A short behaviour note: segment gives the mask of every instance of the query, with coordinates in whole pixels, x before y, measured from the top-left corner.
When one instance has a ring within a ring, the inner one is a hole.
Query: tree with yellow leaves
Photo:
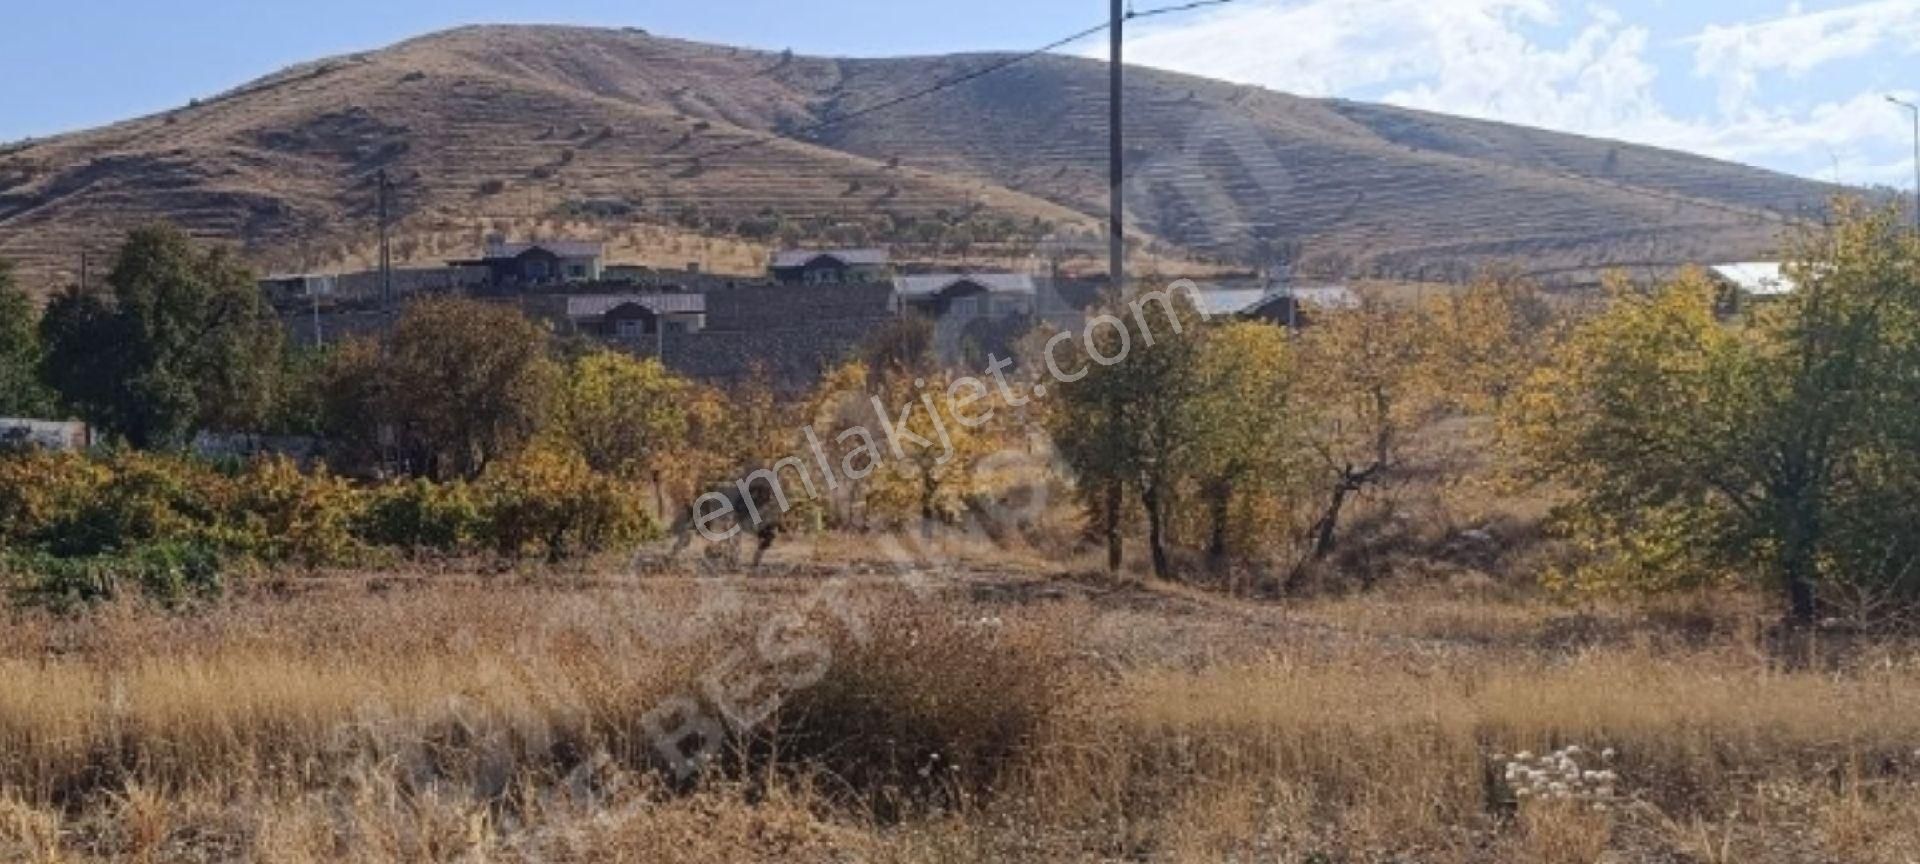
[[[1200,346],[1193,372],[1198,385],[1187,408],[1195,440],[1187,455],[1186,469],[1203,507],[1208,565],[1217,574],[1224,572],[1235,549],[1243,554],[1280,541],[1293,522],[1286,512],[1304,477],[1308,459],[1303,411],[1295,392],[1294,365],[1285,330],[1266,323],[1239,321],[1210,329]]]
[[[876,409],[885,410],[872,444],[881,450],[881,466],[873,476],[867,504],[876,511],[904,519],[915,518],[928,534],[936,523],[955,521],[965,511],[968,497],[980,492],[980,462],[1003,447],[1004,439],[996,401],[987,383],[975,377],[958,377],[946,372],[931,372],[912,380],[897,375],[884,384]]]
[[[1308,562],[1326,560],[1336,549],[1340,520],[1352,498],[1387,481],[1404,464],[1404,447],[1410,433],[1429,422],[1443,403],[1431,371],[1429,322],[1419,309],[1392,301],[1376,292],[1362,292],[1354,307],[1324,311],[1300,339],[1301,391],[1316,413],[1311,446],[1321,462],[1325,503],[1310,530],[1308,556],[1295,573],[1295,582],[1304,575]]]
[[[1434,341],[1432,357],[1439,382],[1460,409],[1477,414],[1498,414],[1509,399],[1548,358],[1559,336],[1561,318],[1535,285],[1512,271],[1495,270],[1485,273],[1464,290],[1443,296],[1433,303],[1428,314]]]
[[[657,359],[640,359],[604,348],[583,355],[573,362],[555,398],[552,434],[566,441],[581,455],[592,470],[628,480],[646,480],[655,487],[656,513],[665,514],[665,476],[672,468],[671,460],[683,456],[690,425],[688,407],[696,385],[671,373]]]
[[[1513,421],[1537,467],[1572,488],[1575,498],[1562,514],[1565,523],[1594,553],[1594,564],[1578,575],[1605,584],[1644,587],[1763,574],[1784,593],[1793,621],[1806,624],[1818,616],[1823,593],[1864,592],[1908,602],[1920,594],[1920,544],[1911,527],[1920,516],[1920,342],[1920,238],[1902,231],[1892,213],[1864,213],[1848,208],[1836,228],[1804,239],[1790,272],[1799,290],[1736,329],[1714,318],[1714,290],[1701,273],[1690,273],[1650,294],[1619,292],[1607,313],[1582,325],[1516,404]]]

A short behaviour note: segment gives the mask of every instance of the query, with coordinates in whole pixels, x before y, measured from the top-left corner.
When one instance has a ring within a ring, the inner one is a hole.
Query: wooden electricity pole
[[[1124,169],[1123,98],[1123,30],[1126,13],[1123,0],[1111,0],[1110,43],[1109,179],[1110,191],[1109,272],[1116,299],[1125,295],[1124,203],[1123,196]]]
[[[382,308],[389,312],[393,309],[394,297],[390,235],[390,198],[392,186],[387,171],[383,168],[377,173],[377,201],[379,237],[379,265],[381,276]]]

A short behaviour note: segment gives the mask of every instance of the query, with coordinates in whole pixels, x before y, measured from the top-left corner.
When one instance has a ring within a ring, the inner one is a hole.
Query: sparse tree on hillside
[[[143,447],[184,446],[196,428],[238,430],[258,427],[269,413],[281,339],[279,325],[261,299],[252,276],[223,250],[199,251],[183,233],[167,225],[135,230],[121,249],[107,280],[112,294],[106,298],[68,293],[54,301],[41,325],[47,352],[47,379],[67,403],[93,421]]]

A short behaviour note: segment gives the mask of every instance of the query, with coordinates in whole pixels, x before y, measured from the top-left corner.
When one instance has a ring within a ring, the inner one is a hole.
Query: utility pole
[[[1914,133],[1913,142],[1914,146],[1915,198],[1915,208],[1914,215],[1916,231],[1920,231],[1920,105],[1894,96],[1888,95],[1888,101],[1909,111],[1913,115]]]
[[[1126,287],[1124,236],[1123,163],[1124,156],[1123,109],[1123,31],[1126,14],[1124,7],[1125,0],[1111,0],[1110,47],[1109,181],[1110,189],[1109,272],[1116,299],[1125,295]]]
[[[392,310],[394,298],[389,221],[391,184],[387,170],[383,168],[377,172],[377,200],[379,239],[379,265],[381,276],[382,306],[387,312]]]

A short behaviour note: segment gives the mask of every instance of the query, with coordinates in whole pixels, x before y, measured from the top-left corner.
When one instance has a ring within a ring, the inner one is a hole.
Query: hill
[[[43,286],[74,278],[82,254],[104,255],[125,229],[160,217],[238,244],[264,269],[312,267],[364,261],[374,242],[376,172],[395,178],[400,258],[417,261],[470,253],[487,231],[596,234],[634,258],[747,270],[779,238],[939,244],[948,255],[974,242],[989,253],[1022,254],[1044,236],[1092,245],[1105,207],[1105,65],[1049,55],[878,112],[870,109],[1008,59],[997,54],[866,60],[818,58],[691,43],[634,31],[551,27],[471,27],[428,36],[378,51],[303,64],[177,110],[93,130],[0,147],[0,256],[15,258]],[[1834,187],[1686,154],[1381,106],[1309,99],[1155,70],[1129,70],[1129,200],[1142,255],[1242,263],[1285,261],[1327,275],[1446,279],[1503,259],[1544,275],[1588,273],[1598,266],[1654,266],[1765,255],[1790,217],[1821,211]]]

